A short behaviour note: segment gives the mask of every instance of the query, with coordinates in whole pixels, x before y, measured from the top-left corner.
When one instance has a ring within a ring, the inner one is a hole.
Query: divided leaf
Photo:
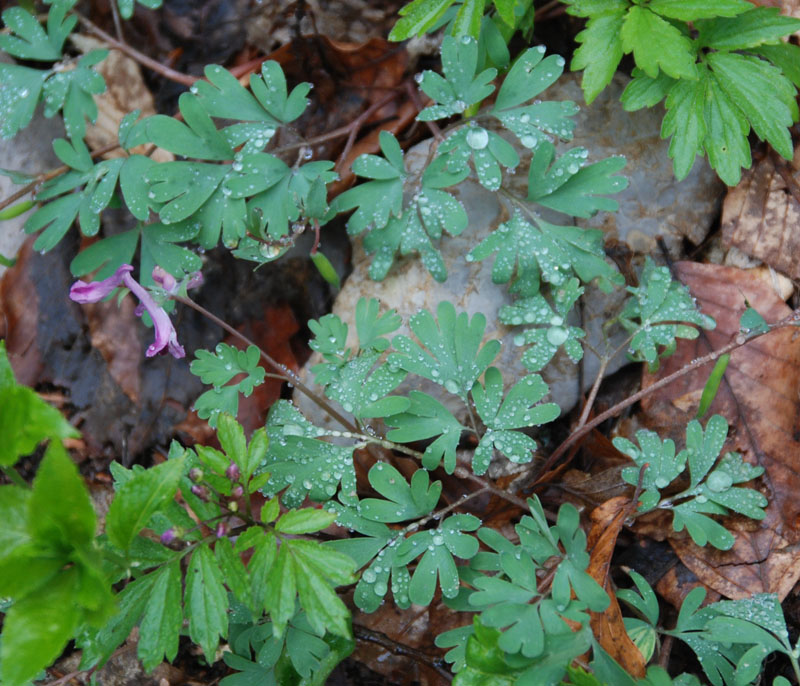
[[[420,121],[430,121],[449,117],[456,114],[461,114],[469,107],[480,102],[491,94],[495,88],[491,83],[498,72],[493,68],[485,69],[477,75],[478,59],[478,44],[473,37],[465,35],[459,38],[447,36],[442,40],[441,53],[443,76],[429,70],[424,71],[420,83],[421,90],[438,104],[424,108],[416,118]]]
[[[530,375],[517,382],[503,398],[503,377],[497,367],[490,367],[485,374],[485,387],[476,382],[472,389],[472,396],[479,415],[487,429],[474,452],[472,466],[476,475],[485,473],[496,449],[514,462],[523,463],[531,461],[537,445],[533,439],[516,429],[542,425],[556,419],[560,413],[559,406],[553,403],[537,404],[550,390],[539,375]]]
[[[386,523],[395,523],[424,517],[434,510],[441,494],[442,484],[438,481],[431,484],[426,469],[416,470],[409,484],[399,471],[387,463],[378,462],[370,470],[368,477],[371,486],[386,499],[369,498],[360,500],[356,510],[366,519]]]
[[[531,371],[538,371],[550,362],[561,346],[574,362],[578,362],[583,356],[583,348],[580,341],[586,335],[584,329],[566,324],[568,315],[584,291],[576,278],[572,278],[563,285],[551,290],[555,307],[555,311],[541,293],[519,299],[512,305],[504,305],[499,312],[499,320],[508,325],[539,324],[544,326],[528,329],[514,337],[514,345],[533,345],[523,354],[522,362]]]
[[[468,314],[463,312],[457,315],[453,304],[445,300],[438,305],[436,318],[425,309],[410,317],[410,327],[422,345],[402,334],[393,338],[393,346],[399,352],[390,354],[388,360],[389,366],[395,366],[428,379],[443,386],[448,392],[457,395],[465,401],[475,382],[497,356],[500,348],[500,341],[491,340],[481,347],[486,324],[486,318],[478,312],[470,319]]]
[[[697,329],[686,324],[690,324],[712,330],[716,324],[712,318],[699,312],[687,288],[672,278],[668,267],[657,267],[648,256],[638,287],[627,287],[632,296],[627,302],[619,317],[620,324],[633,336],[629,345],[629,353],[633,359],[647,361],[651,367],[656,366],[659,356],[669,355],[675,349],[676,338],[695,339],[699,334]],[[665,350],[659,354],[657,346],[664,346]]]

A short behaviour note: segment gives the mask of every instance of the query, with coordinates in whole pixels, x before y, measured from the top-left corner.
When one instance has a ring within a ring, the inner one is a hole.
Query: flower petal
[[[149,314],[153,322],[155,330],[155,341],[146,349],[146,357],[152,357],[167,348],[172,355],[177,358],[185,357],[185,352],[182,346],[177,342],[177,334],[167,313],[162,307],[158,306],[145,288],[144,288],[130,276],[126,274],[123,278],[123,282],[140,301],[141,305]]]
[[[113,275],[104,280],[92,282],[76,281],[70,289],[69,296],[71,300],[82,304],[99,302],[105,298],[115,289],[119,287],[124,280],[126,275],[133,271],[133,267],[128,264],[122,264]]]

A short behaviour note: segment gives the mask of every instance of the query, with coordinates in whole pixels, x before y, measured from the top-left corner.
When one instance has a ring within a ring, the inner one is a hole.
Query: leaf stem
[[[305,385],[300,379],[298,375],[276,360],[249,338],[203,307],[188,297],[175,295],[173,299],[197,311],[218,326],[247,345],[252,345],[258,349],[261,357],[281,375],[285,381],[291,384],[331,416],[334,420],[347,429],[355,433],[359,433],[358,428],[340,413],[329,403]]]

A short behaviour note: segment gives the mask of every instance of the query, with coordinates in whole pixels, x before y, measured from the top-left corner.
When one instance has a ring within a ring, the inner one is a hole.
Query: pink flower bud
[[[228,528],[226,522],[220,522],[216,528],[216,538],[220,538],[224,537],[227,533]]]
[[[202,469],[195,467],[190,470],[188,475],[190,479],[194,482],[198,482],[202,480],[204,475]]]
[[[233,461],[227,468],[225,473],[227,478],[232,481],[237,481],[240,476],[240,471],[238,465]]]
[[[191,488],[191,492],[196,496],[204,501],[207,500],[208,496],[207,490],[204,487],[197,484],[194,484]]]
[[[171,543],[176,537],[175,532],[173,528],[169,528],[161,534],[160,539],[162,544],[167,545]]]
[[[244,494],[244,490],[242,486],[238,484],[232,491],[232,495],[236,498],[240,498]]]

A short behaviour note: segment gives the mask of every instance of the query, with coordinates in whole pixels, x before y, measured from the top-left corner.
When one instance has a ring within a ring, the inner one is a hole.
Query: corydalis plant
[[[151,357],[159,353],[165,352],[165,348],[177,359],[185,356],[184,349],[177,340],[177,334],[168,314],[162,306],[158,304],[151,293],[135,280],[131,275],[133,268],[130,264],[122,264],[113,275],[103,280],[91,282],[76,281],[70,289],[70,299],[81,304],[97,303],[109,296],[116,289],[123,285],[140,300],[135,312],[139,317],[146,311],[154,324],[155,332],[155,341],[146,349],[146,356]],[[192,275],[179,284],[174,276],[157,266],[153,271],[153,279],[159,286],[165,296],[176,295],[179,291],[201,285],[203,276],[198,272]]]

